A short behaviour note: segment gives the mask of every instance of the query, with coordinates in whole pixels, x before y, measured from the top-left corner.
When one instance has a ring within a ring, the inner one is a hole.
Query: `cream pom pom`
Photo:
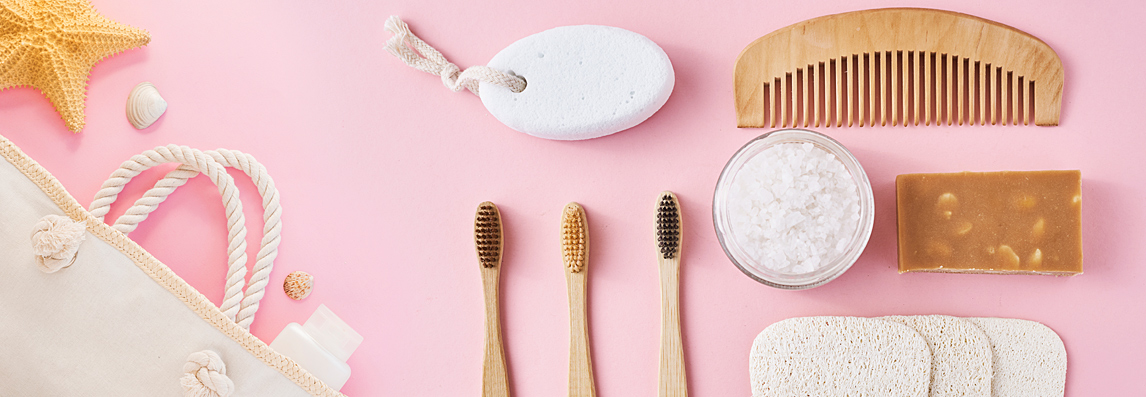
[[[54,215],[46,215],[38,221],[34,228],[32,239],[33,252],[37,257],[37,261],[42,271],[46,273],[53,273],[63,268],[71,265],[74,261],[80,245],[84,239],[86,228],[84,224],[77,222],[66,216]]]
[[[226,375],[225,365],[216,352],[209,350],[204,350],[190,354],[183,369],[185,373],[180,382],[185,392],[185,397],[227,397],[233,394],[235,388],[234,384]]]

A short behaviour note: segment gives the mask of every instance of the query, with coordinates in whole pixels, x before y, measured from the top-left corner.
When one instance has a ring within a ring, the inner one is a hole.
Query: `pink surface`
[[[106,17],[151,31],[152,44],[102,61],[92,70],[85,131],[73,136],[41,93],[27,87],[0,92],[0,132],[53,172],[81,203],[88,204],[101,183],[125,158],[168,142],[206,149],[223,147],[252,153],[269,168],[283,196],[283,245],[252,333],[269,342],[289,322],[303,322],[318,304],[326,304],[367,338],[350,360],[354,373],[342,391],[350,395],[431,396],[479,395],[482,348],[482,292],[472,241],[472,216],[478,203],[490,199],[501,206],[507,239],[502,285],[504,329],[513,395],[554,396],[565,394],[568,333],[565,282],[559,261],[559,212],[568,201],[580,202],[588,212],[593,249],[590,264],[590,324],[595,374],[600,396],[650,396],[656,393],[659,334],[659,301],[653,231],[654,201],[662,189],[679,193],[685,218],[682,281],[683,331],[691,394],[701,396],[749,396],[747,360],[752,337],[771,323],[792,316],[922,314],[1016,317],[1044,322],[1060,334],[1069,353],[1067,396],[1129,395],[1140,392],[1141,357],[1145,356],[1146,263],[1142,228],[1146,223],[1141,96],[1145,2],[973,1],[676,2],[593,0],[574,2],[511,1],[497,4],[441,0],[361,2],[167,2],[92,0]],[[1059,53],[1067,70],[1062,122],[1060,127],[923,127],[819,129],[848,146],[868,171],[876,196],[877,224],[866,252],[849,272],[821,288],[796,292],[775,290],[746,278],[725,257],[715,237],[710,215],[712,188],[726,159],[742,144],[767,130],[735,129],[731,66],[742,47],[772,30],[816,16],[860,9],[906,5],[959,11],[1008,24],[1040,37]],[[639,32],[661,45],[673,61],[678,83],[668,103],[646,123],[613,136],[582,142],[548,142],[507,129],[486,112],[477,96],[445,90],[438,78],[410,68],[384,51],[383,20],[400,14],[416,32],[460,66],[482,64],[514,40],[560,25],[607,24]],[[894,176],[903,172],[1080,169],[1083,175],[1085,275],[1074,277],[896,274]],[[216,190],[204,177],[183,187],[131,236],[218,304],[221,299],[225,265],[225,222]],[[124,118],[124,100],[139,81],[153,81],[171,107],[153,127],[137,132]],[[303,302],[290,301],[282,292],[282,278],[298,269],[316,276],[315,292]],[[241,176],[253,257],[261,231],[254,188]],[[163,174],[149,171],[121,197],[131,201]]]

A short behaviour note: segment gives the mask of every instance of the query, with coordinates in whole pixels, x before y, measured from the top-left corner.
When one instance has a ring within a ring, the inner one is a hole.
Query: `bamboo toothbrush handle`
[[[499,284],[500,266],[489,268],[481,268],[485,303],[485,348],[483,366],[482,397],[509,397],[506,363],[502,344],[500,315],[499,312]]]
[[[577,273],[566,272],[570,309],[570,332],[569,375],[568,387],[570,397],[596,397],[589,343],[587,319],[587,282],[587,272],[583,270]]]
[[[687,381],[683,353],[683,346],[680,328],[679,293],[679,276],[680,264],[679,257],[675,259],[660,259],[661,311],[661,344],[659,381],[658,396],[663,397],[687,397]]]

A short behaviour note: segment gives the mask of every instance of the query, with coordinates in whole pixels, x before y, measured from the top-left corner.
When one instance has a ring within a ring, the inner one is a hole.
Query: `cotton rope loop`
[[[245,329],[249,329],[260,302],[264,295],[280,241],[281,223],[281,207],[279,203],[279,193],[265,167],[251,155],[238,151],[218,149],[203,152],[223,166],[241,170],[249,176],[257,188],[262,199],[264,227],[259,251],[236,317],[236,322]],[[182,165],[170,172],[143,196],[149,200],[141,199],[127,212],[135,216],[123,216],[116,220],[115,227],[132,230],[178,187],[200,173],[191,165]]]
[[[228,235],[228,268],[223,301],[219,308],[229,320],[236,321],[243,297],[243,290],[246,273],[246,230],[242,207],[234,181],[222,165],[204,152],[184,146],[169,145],[156,148],[134,156],[119,167],[103,185],[90,206],[89,212],[102,222],[116,198],[130,180],[144,171],[157,165],[167,163],[181,163],[204,173],[216,184],[223,200],[227,219]],[[142,196],[121,218],[128,217],[126,223],[112,226],[125,234],[133,230],[138,221],[145,218],[150,211],[144,208],[153,208],[166,199],[166,194],[155,194]],[[169,194],[178,184],[164,185],[156,184]]]
[[[180,383],[183,389],[185,397],[228,397],[232,395],[235,389],[234,383],[226,374],[225,364],[216,352],[209,350],[204,350],[190,354],[183,368],[184,374],[180,379]]]
[[[53,273],[71,265],[74,261],[79,248],[85,236],[86,228],[84,224],[75,221],[68,217],[53,214],[45,216],[38,221],[31,236],[33,252],[36,256],[37,262],[41,270],[45,273]]]
[[[464,88],[476,95],[479,95],[479,83],[484,82],[504,87],[516,93],[522,92],[526,86],[526,81],[520,77],[485,66],[473,66],[463,71],[456,65],[447,61],[441,53],[423,41],[412,33],[406,23],[396,16],[390,16],[385,23],[385,29],[395,35],[387,41],[385,48],[392,54],[401,59],[410,66],[422,71],[440,76],[445,86],[455,92],[459,91]]]

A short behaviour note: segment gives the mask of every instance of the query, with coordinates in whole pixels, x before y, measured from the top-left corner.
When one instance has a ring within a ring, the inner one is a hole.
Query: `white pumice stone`
[[[621,28],[591,25],[557,27],[524,38],[507,47],[491,59],[487,66],[520,76],[526,80],[526,89],[517,94],[503,87],[483,82],[480,86],[480,96],[484,105],[499,121],[516,130],[541,138],[559,140],[583,140],[609,135],[638,125],[657,111],[667,100],[674,86],[675,76],[669,57],[656,43],[641,35]]]

